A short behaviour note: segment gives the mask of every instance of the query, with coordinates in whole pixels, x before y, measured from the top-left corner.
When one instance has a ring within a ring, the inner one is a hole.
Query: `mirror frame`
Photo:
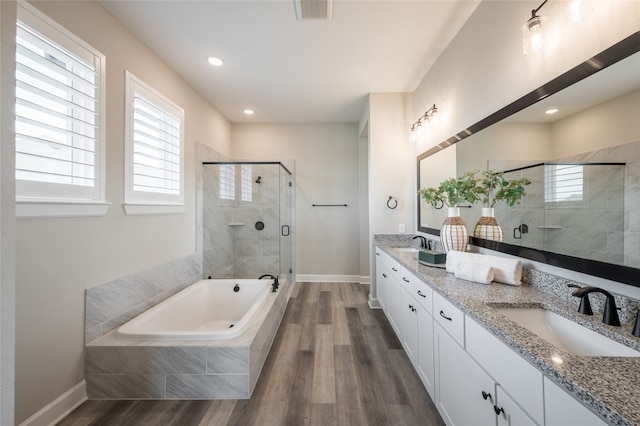
[[[640,30],[633,34],[520,98],[421,154],[417,158],[417,188],[420,189],[420,161],[425,158],[453,145],[478,132],[534,104],[539,101],[576,83],[583,79],[640,51]],[[471,236],[469,241],[472,245],[571,270],[637,287],[640,287],[639,268],[597,261],[499,242],[477,238]],[[417,194],[417,227],[418,231],[433,235],[440,236],[440,230],[421,226],[420,208],[421,200]]]

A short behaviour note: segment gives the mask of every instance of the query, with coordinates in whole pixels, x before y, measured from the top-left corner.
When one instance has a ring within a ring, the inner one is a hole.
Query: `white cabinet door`
[[[398,338],[402,341],[402,318],[403,314],[402,305],[402,289],[400,284],[396,279],[391,276],[386,282],[387,284],[387,317]]]
[[[384,266],[381,261],[376,261],[376,297],[381,308],[381,309],[386,310],[387,301],[388,297],[388,280],[391,279],[388,272]]]
[[[539,424],[530,418],[522,408],[516,404],[510,396],[506,394],[500,385],[496,385],[496,392],[497,402],[494,408],[494,410],[497,416],[498,426],[536,426]]]
[[[435,399],[435,378],[434,345],[434,336],[433,319],[423,306],[418,306],[417,314],[418,318],[418,353],[416,369],[420,378],[432,399]]]
[[[402,298],[403,302],[402,306],[403,318],[402,322],[403,326],[402,337],[402,345],[412,363],[415,369],[417,365],[418,351],[418,320],[417,303],[405,288],[402,288]]]
[[[505,391],[509,393],[528,414],[533,419],[540,424],[544,424],[544,411],[542,373],[521,357],[470,317],[465,316],[465,349],[502,387]]]
[[[548,426],[596,426],[605,425],[606,423],[575,399],[554,383],[545,376],[544,381],[545,424]]]
[[[435,322],[436,374],[436,405],[446,424],[450,426],[496,425],[496,415],[494,411],[495,395],[495,388],[493,379],[485,373],[465,351],[453,339],[439,324]]]

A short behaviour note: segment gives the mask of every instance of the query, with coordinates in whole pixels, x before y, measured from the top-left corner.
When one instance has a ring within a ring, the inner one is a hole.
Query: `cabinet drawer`
[[[468,352],[518,403],[538,424],[544,424],[543,391],[543,374],[530,364],[475,321],[467,317],[465,321],[466,333],[466,348]]]
[[[413,296],[420,305],[424,308],[426,312],[433,316],[433,292],[431,288],[426,284],[422,281],[418,280],[414,283],[413,290]]]
[[[412,297],[415,293],[414,289],[416,285],[420,281],[414,274],[410,272],[404,267],[400,267],[400,274],[401,276],[400,281],[402,285],[409,293]]]
[[[433,302],[433,315],[437,322],[450,335],[451,335],[460,346],[464,347],[464,314],[457,308],[438,293],[434,293]]]

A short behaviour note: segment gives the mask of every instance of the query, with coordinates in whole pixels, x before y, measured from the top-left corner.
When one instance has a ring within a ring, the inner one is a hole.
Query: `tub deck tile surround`
[[[90,343],[155,305],[188,286],[202,279],[201,252],[163,264],[151,269],[133,274],[86,290],[85,295],[85,344]]]
[[[404,245],[391,237],[376,238],[375,243],[383,250],[465,313],[475,320],[567,392],[600,415],[610,424],[621,425],[640,425],[640,407],[637,403],[640,392],[640,358],[626,357],[584,357],[563,353],[563,362],[560,366],[552,360],[558,351],[550,344],[497,312],[489,304],[496,303],[506,306],[542,306],[634,349],[640,350],[640,339],[631,335],[632,324],[623,322],[622,327],[607,326],[601,322],[602,314],[594,311],[593,317],[577,313],[577,304],[562,297],[564,293],[555,286],[566,286],[567,280],[546,273],[544,282],[527,283],[533,285],[512,286],[499,284],[483,285],[459,279],[442,269],[429,267],[418,263],[417,255],[393,250]],[[539,279],[542,273],[537,271],[530,276]],[[627,301],[632,305],[638,301]]]
[[[115,399],[130,398],[177,399],[248,398],[253,391],[284,313],[287,299],[293,288],[292,283],[282,283],[269,311],[259,311],[241,335],[231,339],[212,341],[174,341],[130,340],[118,338],[116,329],[85,346],[85,372],[88,396],[92,399]]]
[[[370,309],[368,305],[368,286],[355,283],[297,283],[286,306],[286,311],[251,399],[205,400],[143,400],[121,401],[89,400],[60,422],[59,426],[85,425],[90,424],[186,426],[235,425],[351,425],[355,426],[404,425],[444,426],[443,422],[382,311]]]

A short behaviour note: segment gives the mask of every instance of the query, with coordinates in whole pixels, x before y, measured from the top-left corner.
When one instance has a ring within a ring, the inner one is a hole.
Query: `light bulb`
[[[543,45],[543,25],[545,18],[544,16],[533,15],[522,27],[523,39],[523,51],[526,56],[540,51]]]

